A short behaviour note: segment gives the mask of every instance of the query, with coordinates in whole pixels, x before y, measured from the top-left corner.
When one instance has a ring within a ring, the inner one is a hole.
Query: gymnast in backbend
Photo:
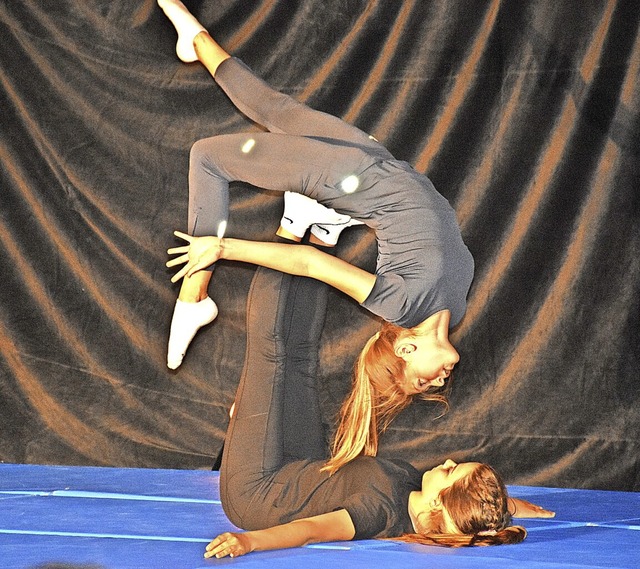
[[[187,233],[175,233],[189,243],[172,251],[184,254],[168,264],[186,263],[173,280],[184,277],[174,311],[169,342],[168,367],[177,368],[197,330],[213,320],[219,310],[207,293],[214,263],[219,259],[239,260],[316,278],[341,290],[385,321],[380,331],[367,342],[358,359],[351,396],[345,404],[330,468],[336,469],[364,451],[368,455],[376,454],[378,436],[394,415],[416,395],[426,399],[445,400],[438,390],[444,386],[460,357],[449,340],[449,330],[461,320],[466,308],[466,297],[473,275],[473,260],[461,237],[454,211],[426,177],[395,157],[371,136],[333,116],[318,112],[273,89],[217,44],[179,0],[157,0],[178,31],[177,54],[184,61],[200,61],[241,112],[266,128],[268,132],[227,134],[198,141],[192,148],[189,178],[189,217]],[[356,223],[364,223],[375,231],[378,247],[378,263],[374,274],[310,247],[223,238],[227,220],[229,181],[242,180],[258,187],[285,192],[285,209],[279,234],[298,241],[310,225],[312,235],[332,246],[342,229]]]

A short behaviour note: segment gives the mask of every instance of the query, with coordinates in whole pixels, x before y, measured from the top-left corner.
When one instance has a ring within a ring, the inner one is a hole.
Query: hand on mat
[[[213,557],[220,558],[228,556],[233,557],[238,557],[252,551],[250,540],[248,535],[244,533],[236,533],[226,532],[217,537],[207,545],[204,557],[209,558]]]
[[[513,516],[517,518],[550,518],[555,517],[555,512],[548,510],[543,507],[521,499],[515,498],[509,498],[509,509]]]
[[[171,267],[181,264],[186,264],[183,268],[171,278],[171,282],[176,282],[185,276],[189,277],[199,270],[205,269],[220,258],[221,250],[220,243],[221,239],[211,236],[197,237],[186,234],[179,231],[174,231],[174,235],[188,242],[188,245],[168,249],[168,254],[181,254],[181,256],[172,259],[166,263],[166,267]]]

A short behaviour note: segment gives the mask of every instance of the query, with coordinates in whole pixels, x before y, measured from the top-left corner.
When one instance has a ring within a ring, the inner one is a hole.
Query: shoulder
[[[391,459],[385,459],[377,457],[361,456],[344,465],[334,476],[341,476],[350,480],[352,483],[368,487],[385,486],[390,489],[397,485],[406,486],[404,485],[412,486],[420,483],[421,476],[418,470],[406,461]]]
[[[394,537],[406,532],[410,522],[407,511],[408,497],[411,491],[419,488],[420,476],[417,470],[408,463],[371,457],[360,457],[341,468],[334,476],[341,475],[348,479],[349,495],[343,506],[348,512],[355,529],[355,539],[367,539],[377,537]]]

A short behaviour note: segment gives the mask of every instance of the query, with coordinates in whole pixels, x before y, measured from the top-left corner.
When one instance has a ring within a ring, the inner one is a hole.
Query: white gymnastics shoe
[[[284,212],[280,222],[281,226],[292,234],[299,238],[303,237],[310,226],[316,223],[332,225],[335,224],[344,224],[350,221],[351,218],[347,215],[337,213],[334,209],[328,208],[315,200],[303,194],[288,191],[284,193]]]

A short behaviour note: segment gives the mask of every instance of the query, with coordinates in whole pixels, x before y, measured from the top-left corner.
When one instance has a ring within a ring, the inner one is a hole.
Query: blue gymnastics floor
[[[223,514],[219,499],[217,472],[199,471],[66,467],[0,464],[0,568],[5,569],[22,569],[39,567],[107,569],[197,569],[231,564],[243,568],[328,568],[332,567],[401,569],[431,567],[439,569],[459,568],[484,569],[595,568],[640,569],[640,493],[631,493],[510,486],[510,494],[536,502],[556,511],[556,518],[549,520],[523,520],[530,534],[523,544],[487,548],[445,549],[374,540],[331,544],[279,551],[254,553],[237,559],[204,560],[202,556],[205,546],[212,537],[233,527]]]

